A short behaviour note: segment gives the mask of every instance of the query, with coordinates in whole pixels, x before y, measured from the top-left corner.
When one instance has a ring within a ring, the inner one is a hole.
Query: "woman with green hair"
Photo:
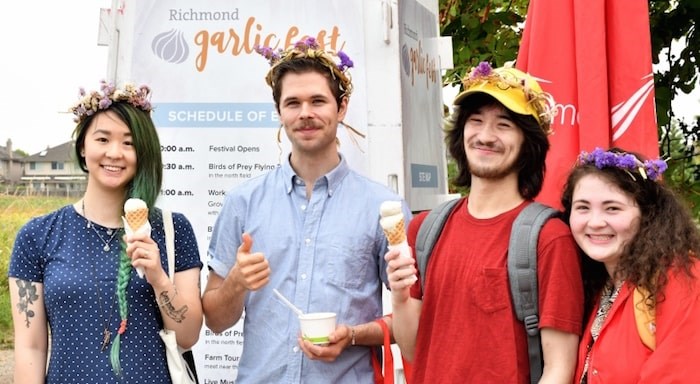
[[[165,352],[159,331],[165,327],[176,332],[178,345],[188,349],[197,342],[203,319],[200,297],[199,281],[202,264],[192,226],[183,214],[173,213],[176,251],[174,285],[167,275],[167,259],[162,212],[154,206],[161,188],[163,167],[158,136],[151,117],[150,90],[147,86],[136,87],[128,84],[121,89],[102,81],[102,90],[85,93],[81,88],[81,99],[72,108],[77,124],[74,132],[75,152],[80,167],[88,176],[86,191],[80,200],[41,217],[34,218],[22,227],[17,236],[10,261],[9,276],[15,335],[15,381],[23,383],[67,383],[76,381],[96,383],[171,383]],[[138,231],[125,236],[123,222],[124,204],[130,197],[144,200],[149,210],[150,233]],[[143,271],[142,278],[135,270]]]

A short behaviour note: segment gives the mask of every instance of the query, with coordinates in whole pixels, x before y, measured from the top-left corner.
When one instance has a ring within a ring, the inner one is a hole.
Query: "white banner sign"
[[[165,171],[164,185],[159,205],[185,214],[193,224],[205,266],[202,277],[205,286],[207,273],[206,254],[212,228],[223,202],[226,191],[247,180],[274,169],[288,152],[286,138],[280,127],[271,92],[264,79],[269,67],[267,60],[253,50],[256,45],[285,48],[307,35],[315,37],[327,49],[345,51],[360,69],[365,66],[362,9],[343,1],[297,1],[207,1],[127,2],[123,9],[118,64],[114,70],[119,81],[131,81],[150,85],[153,91],[154,119],[160,135]],[[234,383],[243,342],[242,322],[221,334],[216,334],[204,327],[200,340],[194,349],[200,383]],[[363,71],[350,69],[355,87],[346,121],[363,132],[367,120]],[[366,165],[361,149],[365,144],[361,142],[358,149],[340,128],[341,150],[354,168],[361,171]],[[281,133],[282,145],[276,140]]]

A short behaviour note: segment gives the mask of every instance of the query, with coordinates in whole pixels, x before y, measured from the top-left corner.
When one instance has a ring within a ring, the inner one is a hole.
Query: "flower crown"
[[[482,61],[477,66],[472,68],[470,74],[462,79],[463,89],[467,90],[477,85],[485,82],[494,86],[503,91],[511,89],[521,90],[525,97],[527,104],[532,107],[537,115],[537,119],[543,129],[547,135],[552,134],[551,125],[556,114],[555,102],[551,94],[544,92],[534,80],[529,80],[538,86],[535,90],[528,82],[528,79],[524,77],[520,78],[508,72],[509,68],[505,68],[500,72],[496,70],[486,61]]]
[[[648,179],[654,181],[659,180],[663,172],[665,172],[668,166],[665,160],[661,159],[640,161],[635,155],[629,153],[609,151],[605,151],[598,147],[589,153],[583,150],[578,157],[577,165],[592,165],[599,169],[610,168],[616,168],[626,171],[635,181],[636,179],[631,172],[637,172],[644,180]]]
[[[308,37],[299,41],[289,48],[285,50],[279,49],[276,51],[269,47],[257,45],[254,47],[255,51],[267,59],[271,67],[266,76],[266,81],[269,86],[273,87],[273,75],[278,65],[284,62],[296,59],[305,58],[315,59],[328,68],[333,78],[338,79],[341,90],[345,96],[349,97],[352,91],[351,77],[347,69],[354,67],[353,61],[342,51],[323,51],[314,37]]]
[[[95,90],[87,94],[85,89],[81,87],[79,91],[79,101],[74,104],[69,110],[75,115],[74,120],[77,123],[101,110],[107,109],[115,102],[125,102],[146,112],[150,112],[152,108],[150,97],[151,90],[148,86],[144,85],[137,87],[130,83],[125,84],[122,88],[117,88],[111,83],[101,80],[100,85],[100,91]]]

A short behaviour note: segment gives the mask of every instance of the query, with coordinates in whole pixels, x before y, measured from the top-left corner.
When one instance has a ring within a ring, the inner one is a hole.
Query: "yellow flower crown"
[[[311,37],[307,37],[285,50],[279,49],[276,51],[269,47],[256,45],[253,49],[269,61],[271,67],[265,78],[267,83],[270,87],[274,87],[273,81],[273,77],[278,65],[286,61],[303,58],[308,58],[315,59],[328,68],[333,78],[338,79],[341,90],[344,96],[349,97],[352,91],[351,77],[348,71],[348,69],[353,67],[354,63],[343,51],[325,51],[320,48],[315,38]]]
[[[82,86],[79,91],[79,101],[74,104],[69,110],[75,115],[74,120],[77,123],[101,110],[107,109],[115,102],[126,102],[146,112],[150,112],[152,108],[150,101],[151,90],[148,86],[144,85],[137,87],[133,84],[129,83],[125,84],[122,88],[118,88],[102,79],[100,85],[100,91],[95,90],[87,94],[85,90]]]

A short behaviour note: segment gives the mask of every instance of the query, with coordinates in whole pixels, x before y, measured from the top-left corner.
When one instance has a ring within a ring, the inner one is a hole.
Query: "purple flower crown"
[[[504,76],[493,69],[489,62],[482,61],[475,67],[473,67],[469,75],[462,79],[463,89],[466,90],[476,85],[486,82],[494,85],[504,90],[510,88],[521,89],[524,94],[527,101],[534,109],[539,117],[540,123],[545,131],[548,135],[552,133],[551,126],[557,111],[553,97],[548,93],[543,91],[530,88],[527,83],[525,78],[520,79],[510,76]]]
[[[69,110],[75,115],[74,120],[77,123],[101,110],[107,109],[115,102],[126,102],[146,112],[150,112],[152,108],[150,101],[151,90],[148,86],[144,85],[137,87],[130,83],[125,84],[122,88],[118,88],[102,79],[100,85],[100,91],[95,90],[87,94],[85,89],[81,87],[79,91],[79,101],[74,104]]]
[[[322,50],[314,37],[308,37],[299,41],[289,48],[285,50],[280,49],[274,50],[269,47],[257,45],[254,47],[255,51],[267,59],[271,67],[266,77],[266,81],[269,86],[273,87],[273,75],[278,65],[283,62],[295,59],[304,58],[309,58],[317,60],[329,69],[333,78],[337,78],[344,95],[349,97],[352,91],[352,86],[351,79],[348,69],[355,65],[348,55],[341,51],[334,52]]]
[[[598,147],[589,153],[583,150],[578,157],[577,165],[592,165],[599,169],[610,168],[617,168],[626,171],[635,181],[636,179],[632,173],[636,172],[644,179],[655,181],[659,180],[668,167],[667,163],[662,159],[640,161],[636,156],[628,153],[620,152],[606,151]]]

